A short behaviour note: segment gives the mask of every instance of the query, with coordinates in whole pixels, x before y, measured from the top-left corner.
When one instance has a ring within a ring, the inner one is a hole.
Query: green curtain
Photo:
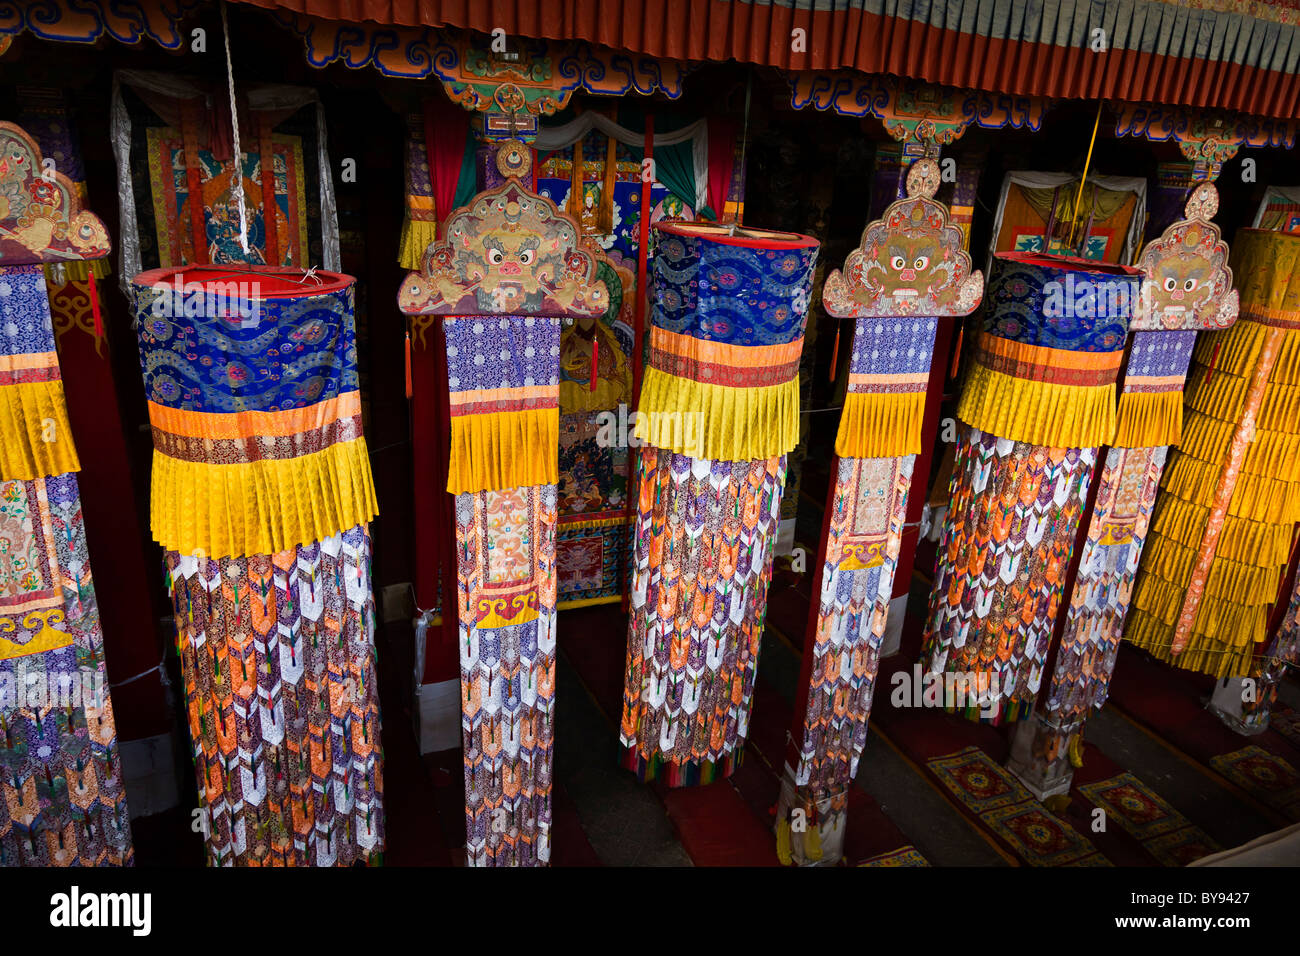
[[[478,190],[476,163],[476,144],[475,137],[471,133],[466,136],[466,144],[461,167],[458,177],[457,186],[453,203],[453,208],[460,208],[468,205]]]

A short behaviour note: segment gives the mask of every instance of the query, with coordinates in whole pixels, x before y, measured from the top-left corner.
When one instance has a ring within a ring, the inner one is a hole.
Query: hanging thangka
[[[1300,235],[1244,228],[1236,234],[1231,261],[1240,296],[1240,320],[1230,328],[1208,333],[1196,344],[1189,373],[1183,434],[1161,482],[1147,552],[1141,564],[1124,638],[1166,662],[1219,677],[1248,675],[1266,639],[1268,618],[1282,584],[1291,552],[1294,525],[1300,517],[1300,397]]]
[[[888,613],[914,461],[921,448],[921,426],[938,319],[968,314],[977,307],[983,292],[983,274],[972,271],[960,227],[950,223],[945,207],[933,199],[940,181],[938,163],[925,158],[912,165],[907,174],[907,197],[890,205],[879,220],[870,223],[841,271],[833,271],[824,284],[823,303],[829,316],[856,319],[847,392],[836,442],[835,482],[829,505],[816,625],[804,644],[811,659],[810,680],[797,722],[797,757],[786,762],[777,814],[778,853],[784,863],[833,865],[842,855],[848,795],[865,744],[881,643]],[[803,811],[806,829],[790,827],[794,811]]]
[[[210,864],[343,866],[377,860],[384,847],[379,708],[376,681],[369,521],[378,513],[361,420],[353,313],[354,280],[349,276],[299,270],[192,267],[142,272],[131,284],[153,440],[151,531],[163,548],[186,694],[186,709]]]
[[[1141,296],[1129,327],[1133,334],[1118,404],[1116,435],[1103,461],[1096,501],[1081,555],[1043,717],[1049,730],[1041,757],[1052,761],[1093,709],[1099,709],[1105,702],[1168,448],[1182,440],[1182,392],[1198,329],[1226,328],[1236,320],[1238,300],[1228,265],[1228,248],[1212,218],[1219,204],[1214,185],[1202,182],[1186,202],[1185,215],[1145,247],[1136,264],[1143,274]]]
[[[114,78],[112,133],[118,173],[122,236],[121,247],[123,280],[143,270],[185,265],[235,263],[306,268],[316,264],[333,271],[341,267],[337,215],[326,145],[323,109],[315,90],[288,86],[249,87],[240,109],[240,155],[237,163],[226,88],[178,77],[141,71],[118,71]],[[248,226],[248,253],[241,248],[237,185],[242,186]]]
[[[565,323],[560,336],[558,526],[556,553],[559,607],[619,600],[622,593],[630,517],[628,499],[629,459],[627,443],[618,439],[628,431],[632,386],[631,366],[632,336],[619,329],[618,317],[623,297],[620,273],[608,262],[600,261],[597,273],[609,292],[608,308],[603,315],[579,317]]]
[[[925,630],[927,668],[952,689],[946,706],[971,717],[996,722],[1016,719],[1032,708],[1038,690],[1099,445],[1111,443],[1116,425],[1115,384],[1139,287],[1138,270],[1037,253],[994,255],[981,326],[956,414],[966,427],[958,437],[949,492],[950,504],[938,550],[938,566]]]
[[[1124,264],[1130,263],[1136,255],[1146,217],[1147,178],[1141,177],[1090,176],[1081,191],[1078,174],[1022,171],[1008,171],[1004,178],[993,228],[991,252],[1025,252],[1057,254],[1074,252],[1085,259]]]
[[[107,231],[98,217],[82,209],[74,183],[61,173],[45,169],[39,149],[27,132],[12,124],[0,122],[0,866],[130,865],[133,852],[112,708],[106,679],[102,637],[75,472],[81,469],[67,414],[44,275],[44,264],[102,259],[111,251]]]
[[[625,766],[649,780],[664,766],[669,785],[704,783],[731,772],[738,763],[747,733],[788,451],[799,441],[799,364],[818,243],[807,236],[686,223],[658,226],[653,324],[635,434],[644,444],[639,451],[631,608],[621,730]]]
[[[448,489],[455,497],[467,850],[470,865],[546,865],[550,859],[557,588],[556,545],[561,345],[561,317],[600,318],[609,308],[609,290],[600,275],[604,260],[581,245],[578,225],[548,200],[529,192],[521,182],[530,172],[532,154],[524,143],[511,139],[498,148],[497,167],[506,184],[478,195],[448,220],[443,240],[427,249],[422,270],[406,276],[398,303],[405,314],[444,316],[452,435]]]

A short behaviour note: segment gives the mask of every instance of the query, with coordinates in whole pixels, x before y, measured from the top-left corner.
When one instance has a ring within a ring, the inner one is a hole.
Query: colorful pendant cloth
[[[153,536],[164,546],[186,690],[187,709],[209,859],[213,865],[344,865],[376,859],[383,848],[383,807],[368,522],[378,513],[360,416],[351,277],[325,272],[306,279],[300,270],[201,267],[143,272],[132,281],[143,373],[155,443],[151,507]]]
[[[696,224],[660,225],[655,263],[655,302],[649,356],[635,433],[644,443],[638,463],[638,514],[634,540],[632,597],[621,733],[625,765],[645,781],[666,765],[669,785],[704,784],[736,767],[747,731],[788,452],[798,443],[798,368],[818,243],[809,237]]]
[[[831,317],[856,319],[846,398],[836,443],[838,458],[829,510],[816,625],[804,642],[811,661],[805,706],[801,701],[792,737],[798,755],[787,760],[777,816],[778,852],[784,862],[832,864],[842,856],[848,793],[862,755],[916,454],[920,451],[924,402],[939,316],[964,316],[977,306],[983,291],[983,275],[971,272],[960,227],[950,224],[947,210],[932,199],[940,180],[937,163],[922,159],[907,174],[908,197],[889,206],[880,219],[869,223],[841,272],[832,272],[825,284],[822,303]],[[796,809],[804,814],[801,827],[792,822]]]
[[[398,304],[407,315],[444,315],[451,420],[451,458],[447,490],[455,494],[467,846],[470,865],[545,865],[550,861],[557,579],[556,541],[562,315],[579,319],[603,316],[609,307],[611,291],[600,275],[609,262],[580,245],[578,224],[522,184],[531,171],[531,151],[513,139],[499,147],[495,163],[505,185],[478,195],[445,223],[445,239],[426,250],[422,270],[406,276]]]
[[[17,126],[0,122],[0,155],[4,155],[3,192],[7,199],[0,250],[0,866],[74,866],[131,865],[133,848],[103,654],[103,643],[75,473],[80,467],[68,419],[42,262],[95,260],[109,254],[108,234],[96,216],[81,209],[74,183],[61,173],[43,175],[42,155],[31,137]]]
[[[383,849],[380,715],[374,665],[374,603],[370,580],[371,544],[365,524],[309,544],[269,554],[211,559],[166,552],[166,563],[175,608],[192,743],[201,801],[207,812],[207,847],[214,863],[271,866],[349,866]]]
[[[650,780],[667,764],[669,786],[706,783],[733,770],[748,730],[785,469],[785,455],[745,462],[699,459],[648,446],[640,452],[638,480],[640,504],[634,539],[635,564],[622,730],[626,766]]]
[[[1198,186],[1185,205],[1185,215],[1145,247],[1136,265],[1144,274],[1139,306],[1130,325],[1133,333],[1119,401],[1117,435],[1106,456],[1094,508],[1075,579],[1051,685],[1043,711],[1048,726],[1064,732],[1079,726],[1091,710],[1104,705],[1169,445],[1178,445],[1182,434],[1182,392],[1198,329],[1221,328],[1235,321],[1239,301],[1227,266],[1228,248],[1211,220],[1218,207],[1217,193],[1211,183]]]
[[[1114,385],[1139,287],[1137,269],[1038,255],[997,255],[990,278],[982,327],[958,408],[958,417],[971,428],[959,438],[950,490],[951,501],[940,542],[937,574],[927,619],[925,656],[930,673],[951,673],[965,693],[945,702],[950,709],[993,722],[1016,719],[1031,709],[1038,692],[1098,446],[1112,441],[1116,420]]]
[[[1266,638],[1267,621],[1289,559],[1294,524],[1300,517],[1300,267],[1300,235],[1240,229],[1231,256],[1240,295],[1241,320],[1231,328],[1205,335],[1196,347],[1186,398],[1186,420],[1182,440],[1166,470],[1152,526],[1151,542],[1138,577],[1125,639],[1176,666],[1221,677],[1250,674],[1253,658]]]

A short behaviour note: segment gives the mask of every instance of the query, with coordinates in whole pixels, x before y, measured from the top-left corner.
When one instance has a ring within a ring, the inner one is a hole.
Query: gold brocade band
[[[28,480],[79,471],[80,465],[68,416],[62,381],[57,378],[50,380],[0,386],[0,478],[8,480]]]
[[[707,384],[671,375],[652,367],[645,370],[635,430],[636,438],[662,449],[699,458],[738,461],[766,459],[789,453],[799,441],[799,383],[797,377],[783,384],[763,387],[739,388]]]
[[[454,494],[558,483],[559,410],[553,407],[481,414],[452,416],[451,449],[447,491]]]

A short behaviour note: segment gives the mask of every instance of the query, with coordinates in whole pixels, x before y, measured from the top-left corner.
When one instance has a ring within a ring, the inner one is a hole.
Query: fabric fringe
[[[980,430],[1002,438],[1051,447],[1096,447],[1111,443],[1116,431],[1115,385],[1085,386],[1068,386],[1019,378],[994,371],[978,363],[972,363],[956,414],[963,421]]]
[[[1238,609],[1226,617],[1220,615],[1221,609],[1213,599],[1205,598],[1199,608],[1191,639],[1181,654],[1173,655],[1170,649],[1173,638],[1173,625],[1162,623],[1137,606],[1130,609],[1123,639],[1162,661],[1180,668],[1200,672],[1219,678],[1248,673],[1257,643],[1249,640],[1239,645],[1229,646],[1206,634],[1202,629],[1204,622],[1214,620],[1225,633],[1231,633],[1235,625],[1244,634],[1263,634],[1266,620],[1265,608]]]
[[[1245,472],[1244,468],[1237,478],[1228,510],[1229,515],[1266,523],[1283,524],[1300,520],[1300,487],[1296,483]],[[1210,507],[1213,503],[1221,465],[1203,462],[1186,455],[1180,455],[1168,469],[1164,485],[1165,493],[1172,493],[1185,500]]]
[[[731,776],[742,764],[744,751],[740,749],[729,754],[721,760],[679,763],[672,763],[664,760],[661,754],[656,753],[649,758],[644,757],[634,745],[624,748],[621,763],[623,767],[635,773],[640,782],[650,782],[660,777],[669,788],[703,785]]]
[[[799,442],[799,378],[779,385],[753,388],[740,388],[707,384],[669,374],[658,369],[646,368],[635,427],[635,437],[658,448],[697,458],[737,461],[761,460],[789,453]]]
[[[436,240],[437,223],[433,221],[412,219],[408,217],[403,222],[400,238],[398,262],[400,266],[409,270],[422,270],[424,265],[424,257],[427,250]]]
[[[559,408],[541,408],[456,416],[452,417],[451,451],[447,491],[456,494],[558,483]]]
[[[1120,396],[1116,413],[1117,425],[1112,445],[1122,448],[1140,448],[1179,444],[1182,432],[1182,391],[1160,392],[1123,392]]]
[[[319,540],[370,521],[378,512],[365,438],[358,437],[297,458],[225,464],[183,461],[154,451],[152,474],[151,521],[154,538],[166,548],[187,556],[214,558],[275,553]]]
[[[921,450],[921,430],[925,406],[926,392],[919,391],[903,393],[869,392],[849,392],[845,399],[835,446],[836,454],[842,458],[880,458],[919,454]]]
[[[1193,362],[1187,378],[1185,403],[1192,409],[1215,420],[1234,424],[1240,420],[1244,411],[1245,402],[1250,383],[1249,378],[1216,367],[1211,374],[1208,366]]]
[[[55,380],[0,386],[0,478],[7,480],[28,480],[79,471],[80,466],[69,420],[62,380]]]

